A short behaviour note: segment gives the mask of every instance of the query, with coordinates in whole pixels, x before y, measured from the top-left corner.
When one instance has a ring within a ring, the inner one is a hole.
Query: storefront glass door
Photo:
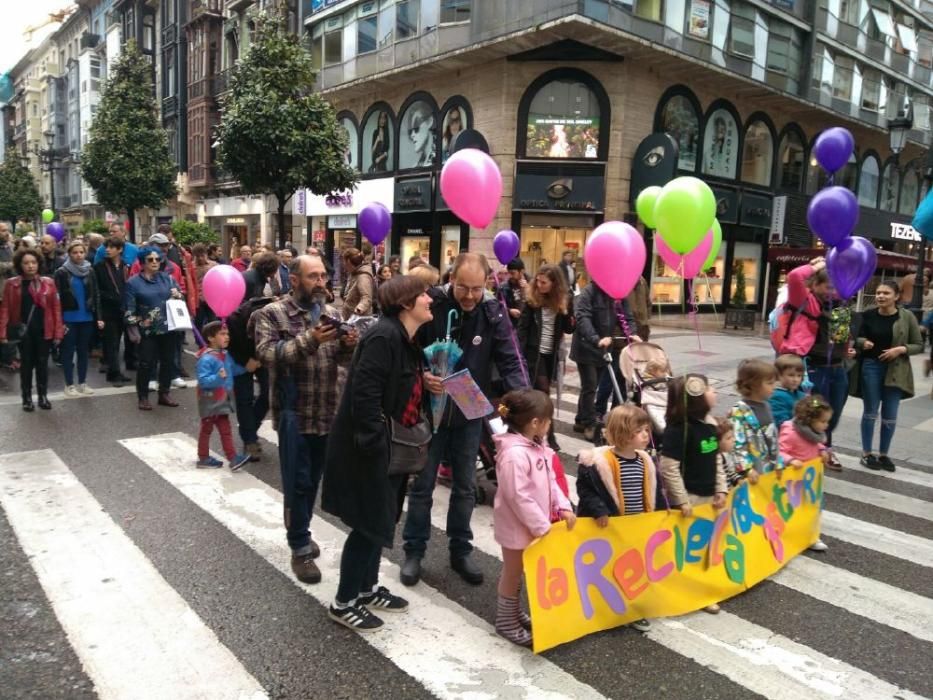
[[[737,302],[741,300],[741,295],[736,296],[738,274],[740,269],[744,275],[745,282],[744,304],[749,305],[756,305],[758,300],[758,287],[761,274],[761,245],[748,242],[735,242],[734,247],[733,265],[731,285],[730,305],[735,306]]]
[[[401,245],[402,269],[407,271],[409,262],[413,256],[419,255],[426,263],[430,260],[430,236],[422,235],[416,236],[401,236]]]
[[[576,261],[576,271],[581,283],[586,284],[588,280],[583,262],[583,251],[587,238],[594,227],[593,217],[550,215],[533,215],[525,214],[522,219],[520,256],[525,265],[526,272],[532,276],[544,263],[556,264],[561,261],[563,253],[568,250],[574,252]]]

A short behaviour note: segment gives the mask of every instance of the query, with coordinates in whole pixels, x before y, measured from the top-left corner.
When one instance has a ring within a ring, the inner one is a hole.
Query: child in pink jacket
[[[519,389],[504,395],[498,411],[509,429],[507,433],[496,437],[498,486],[494,506],[494,531],[496,540],[502,548],[503,566],[499,581],[497,611],[495,628],[498,634],[518,645],[531,647],[530,618],[519,607],[519,594],[521,586],[523,551],[533,540],[547,534],[553,520],[565,520],[569,529],[575,524],[575,516],[569,501],[557,484],[552,464],[555,453],[547,445],[547,437],[553,413],[553,404],[546,393],[531,389]]]
[[[813,394],[800,400],[795,404],[793,419],[784,423],[781,427],[779,435],[779,450],[786,468],[800,468],[806,462],[819,458],[825,461],[828,457],[828,451],[825,445],[826,431],[832,417],[832,409],[826,400],[821,396]],[[827,545],[818,539],[809,549],[820,552],[828,549]]]

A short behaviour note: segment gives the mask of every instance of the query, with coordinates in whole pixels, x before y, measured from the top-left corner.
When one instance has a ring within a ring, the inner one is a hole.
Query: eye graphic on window
[[[643,162],[649,167],[655,167],[663,161],[664,157],[664,150],[663,146],[657,146],[649,151],[643,158]]]
[[[571,178],[565,178],[554,181],[550,184],[547,189],[548,196],[554,199],[561,199],[570,194],[573,190],[573,183]]]

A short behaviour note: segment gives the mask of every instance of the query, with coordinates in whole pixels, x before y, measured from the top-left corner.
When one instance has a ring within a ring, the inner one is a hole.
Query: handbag
[[[36,307],[33,305],[25,321],[17,324],[10,325],[7,334],[7,339],[9,343],[20,343],[25,335],[34,313]]]
[[[165,302],[166,312],[167,327],[169,331],[175,331],[188,330],[192,329],[192,324],[188,309],[184,301],[180,299],[170,299]]]
[[[414,426],[405,426],[392,418],[387,418],[386,422],[390,440],[390,451],[388,471],[388,476],[415,474],[421,472],[427,464],[430,444],[433,434],[431,427],[426,419],[422,416]]]

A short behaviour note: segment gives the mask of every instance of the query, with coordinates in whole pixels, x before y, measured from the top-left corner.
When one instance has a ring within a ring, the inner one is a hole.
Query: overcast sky
[[[0,27],[0,72],[5,72],[11,69],[26,51],[61,24],[49,25],[34,35],[34,43],[28,46],[22,32],[25,27],[39,24],[46,20],[49,12],[56,11],[72,5],[68,0],[0,0],[3,6]]]

